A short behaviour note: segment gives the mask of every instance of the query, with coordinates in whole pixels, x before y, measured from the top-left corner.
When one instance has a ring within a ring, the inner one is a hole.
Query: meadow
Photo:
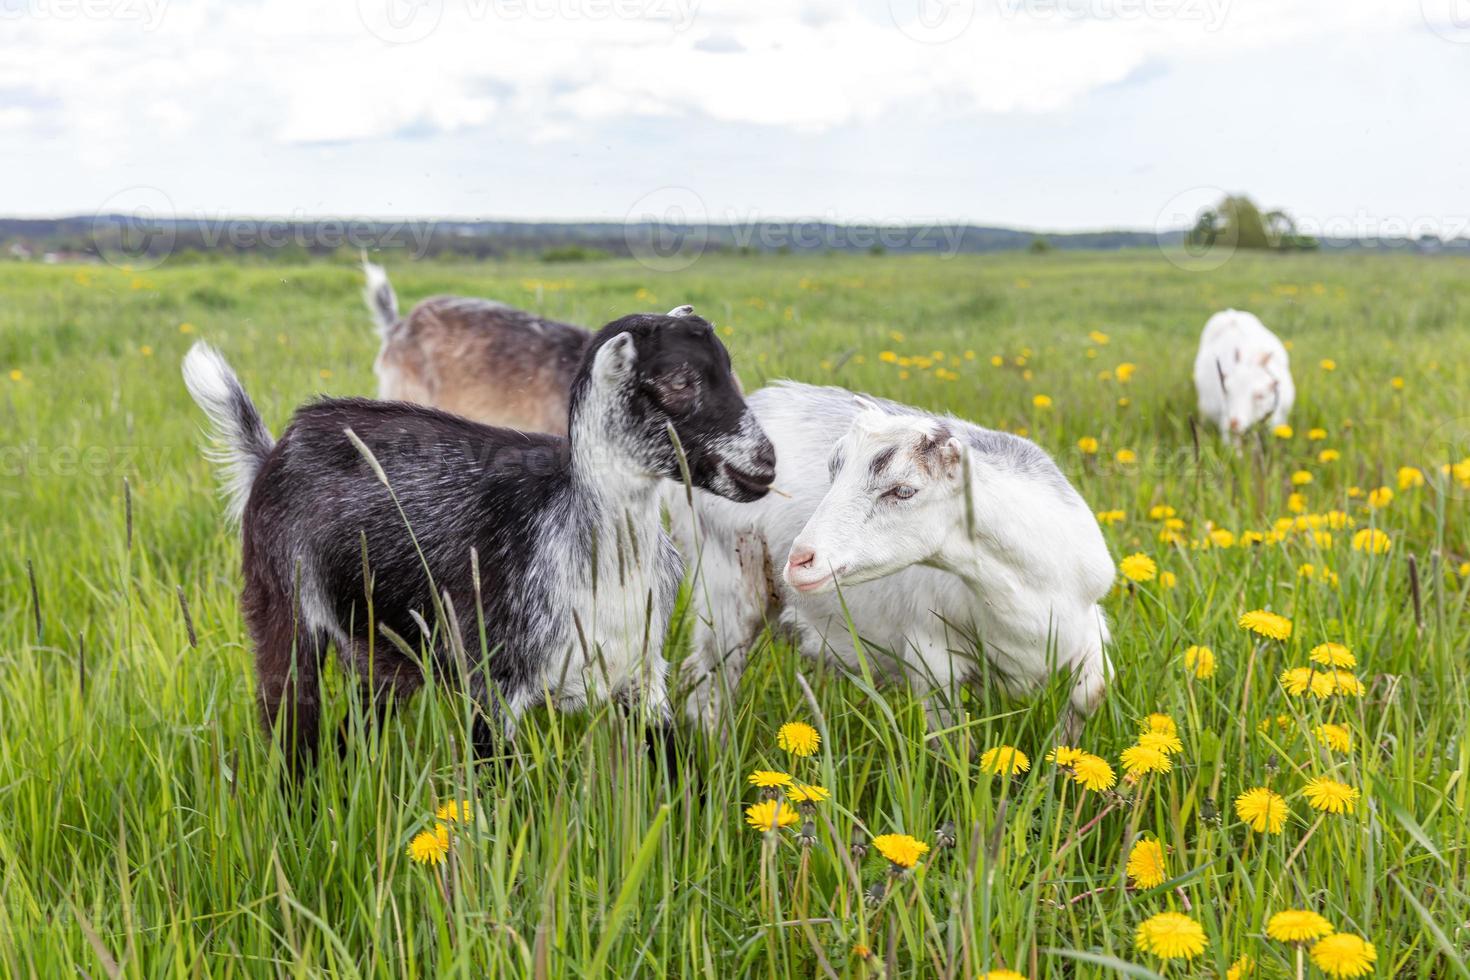
[[[1192,271],[1142,252],[961,257],[707,257],[681,273],[655,274],[632,262],[454,264],[384,260],[405,305],[440,291],[484,295],[584,325],[688,302],[718,325],[747,388],[781,376],[845,385],[1026,434],[1051,452],[1097,513],[1123,574],[1108,601],[1116,679],[1073,752],[1054,753],[1065,682],[1022,704],[987,682],[968,692],[965,719],[926,744],[923,706],[904,692],[797,657],[783,641],[763,642],[751,661],[728,737],[689,736],[698,774],[672,780],[645,758],[640,733],[617,712],[528,715],[511,765],[481,772],[467,758],[464,704],[448,692],[417,697],[380,729],[363,725],[333,674],[329,712],[344,718],[352,747],[295,790],[281,791],[281,756],[257,729],[250,651],[238,608],[239,549],[202,452],[201,417],[178,379],[181,355],[199,337],[223,349],[278,434],[294,406],[315,394],[371,394],[376,343],[349,259],[296,266],[0,266],[0,963],[4,976],[943,977],[1144,977],[1470,977],[1469,821],[1470,423],[1470,262],[1433,256],[1237,255],[1215,271]],[[1228,305],[1254,311],[1289,343],[1299,393],[1290,431],[1255,433],[1238,454],[1193,426],[1192,356],[1205,318]],[[770,832],[751,826],[754,770],[783,772],[830,795]],[[776,733],[795,721],[821,734],[815,753],[790,753]],[[672,628],[671,658],[683,656],[687,617]]]

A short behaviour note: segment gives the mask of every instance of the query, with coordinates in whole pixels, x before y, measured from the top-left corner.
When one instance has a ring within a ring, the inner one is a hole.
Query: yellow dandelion
[[[780,748],[793,755],[801,757],[810,756],[817,751],[821,740],[819,734],[815,728],[803,722],[789,722],[779,728],[777,734],[777,743]]]
[[[1287,509],[1292,513],[1299,514],[1306,510],[1306,500],[1303,494],[1297,493],[1290,493],[1287,499]]]
[[[1263,610],[1248,611],[1240,617],[1238,624],[1241,628],[1271,639],[1284,641],[1290,637],[1292,632],[1292,620],[1278,614]]]
[[[887,834],[874,837],[872,843],[875,849],[885,858],[895,865],[907,869],[913,868],[920,858],[931,849],[929,845],[907,834]]]
[[[1351,668],[1356,666],[1356,658],[1346,646],[1333,642],[1325,642],[1314,647],[1310,652],[1309,659],[1317,663],[1339,668]]]
[[[184,322],[179,325],[178,329],[181,334],[192,334],[195,330],[193,323]]]
[[[1121,761],[1126,773],[1135,776],[1154,772],[1166,773],[1171,770],[1172,764],[1168,756],[1156,748],[1140,745],[1134,745],[1121,752]]]
[[[1077,443],[1077,447],[1083,454],[1090,455],[1097,453],[1099,448],[1099,442],[1095,437],[1085,436],[1079,439]]]
[[[1165,851],[1161,843],[1155,840],[1139,840],[1130,850],[1126,865],[1126,874],[1135,888],[1146,889],[1158,886],[1169,879]]]
[[[1426,481],[1424,474],[1418,467],[1404,466],[1397,470],[1396,478],[1400,492],[1424,486]]]
[[[1334,359],[1326,358],[1319,361],[1319,366],[1321,370],[1328,372],[1334,371],[1337,365]]]
[[[1319,743],[1333,751],[1342,752],[1350,752],[1352,745],[1352,738],[1350,730],[1344,726],[1331,723],[1324,723],[1313,729],[1313,733]]]
[[[24,377],[23,372],[19,369],[11,369],[9,372],[9,377],[12,382],[20,382]]]
[[[1393,389],[1397,391],[1403,390],[1405,386],[1405,379],[1400,376],[1395,376],[1390,380],[1390,384]]]
[[[1015,747],[1003,745],[986,750],[981,756],[980,767],[982,771],[992,774],[1015,775],[1029,770],[1030,762],[1025,753]]]
[[[1316,698],[1325,698],[1331,696],[1334,692],[1336,687],[1333,675],[1330,671],[1323,671],[1310,667],[1298,667],[1286,670],[1279,676],[1279,681],[1288,694],[1296,696],[1309,692]]]
[[[1135,942],[1138,949],[1164,959],[1190,959],[1202,953],[1208,944],[1202,927],[1196,920],[1179,913],[1165,912],[1154,915],[1140,924],[1135,935]]]
[[[1098,792],[1111,788],[1116,782],[1116,775],[1110,764],[1099,756],[1089,753],[1084,753],[1072,762],[1072,779],[1087,790]]]
[[[1119,363],[1115,369],[1115,376],[1119,382],[1125,384],[1129,382],[1137,369],[1136,365],[1130,362]]]
[[[1235,809],[1240,819],[1257,832],[1281,833],[1289,812],[1286,802],[1280,795],[1265,787],[1257,787],[1240,794],[1235,801]]]
[[[793,783],[793,778],[787,773],[777,771],[755,770],[748,776],[747,781],[750,785],[762,788],[790,787]]]
[[[1310,954],[1313,963],[1330,976],[1336,978],[1354,978],[1367,975],[1373,971],[1377,956],[1375,946],[1358,935],[1347,933],[1334,933],[1319,940],[1311,947]]]
[[[1032,403],[1034,407],[1041,409],[1050,408],[1053,403],[1052,399],[1048,396],[1044,394],[1038,394],[1033,396]]]
[[[437,819],[449,823],[459,823],[469,821],[472,813],[470,803],[467,799],[462,801],[448,801],[437,808],[436,813]]]
[[[1329,934],[1333,931],[1333,926],[1325,917],[1313,911],[1307,910],[1285,910],[1272,915],[1267,922],[1266,931],[1270,938],[1277,941],[1298,943],[1312,941]]]
[[[1210,679],[1216,674],[1216,658],[1214,652],[1208,646],[1190,646],[1184,652],[1184,663],[1186,670],[1190,671],[1197,679]]]
[[[1177,735],[1165,732],[1151,731],[1143,733],[1138,737],[1137,744],[1142,747],[1155,749],[1166,755],[1172,755],[1181,751],[1183,747],[1181,741]]]
[[[1171,735],[1177,735],[1178,731],[1177,724],[1170,716],[1162,713],[1152,713],[1144,719],[1142,730],[1150,732],[1160,732]]]
[[[1326,464],[1338,461],[1341,457],[1341,452],[1335,449],[1329,448],[1319,452],[1317,458],[1320,463]]]
[[[1177,575],[1169,571],[1164,571],[1159,573],[1158,582],[1161,588],[1168,589],[1172,589],[1176,587],[1178,583]]]
[[[1366,692],[1365,687],[1360,679],[1349,671],[1337,670],[1332,672],[1334,692],[1345,696],[1362,697]]]
[[[1244,980],[1255,972],[1256,963],[1249,954],[1242,954],[1228,969],[1225,976],[1225,980]]]
[[[1375,555],[1385,553],[1390,550],[1392,543],[1388,535],[1375,528],[1366,528],[1356,532],[1352,539],[1352,547],[1354,551],[1367,552]]]
[[[792,801],[799,803],[814,803],[823,802],[830,798],[830,793],[826,788],[812,784],[796,784],[787,790],[786,796]]]
[[[1060,766],[1069,767],[1087,753],[1076,747],[1058,746],[1048,752],[1045,757],[1045,761],[1054,763]]]
[[[1088,335],[1089,339],[1095,344],[1100,346],[1108,344],[1110,338],[1107,334],[1097,330],[1091,330]]]
[[[438,865],[444,861],[449,849],[449,829],[443,824],[439,824],[434,830],[421,832],[413,837],[407,849],[408,854],[413,861],[422,865]]]
[[[1319,776],[1310,780],[1304,789],[1303,794],[1310,806],[1319,811],[1339,815],[1353,812],[1360,797],[1360,791],[1354,787],[1326,776]]]
[[[1305,470],[1297,470],[1291,474],[1291,483],[1296,486],[1304,486],[1313,482],[1313,475],[1309,472]]]
[[[1135,553],[1124,558],[1119,564],[1119,570],[1124,577],[1135,582],[1146,582],[1151,581],[1157,576],[1157,565],[1151,557],[1141,553]]]
[[[1393,490],[1386,486],[1381,486],[1369,492],[1367,502],[1370,508],[1379,509],[1386,507],[1391,503],[1395,495]]]
[[[1272,433],[1277,439],[1288,440],[1294,437],[1294,429],[1289,425],[1283,424],[1275,426]]]
[[[1115,454],[1115,459],[1119,464],[1128,465],[1137,462],[1137,454],[1133,450],[1125,448],[1118,450]]]
[[[999,969],[988,971],[981,975],[981,980],[1027,980],[1026,976],[1010,969]]]
[[[1126,517],[1125,511],[1121,510],[1110,510],[1106,511],[1101,511],[1096,514],[1097,521],[1103,525],[1112,525],[1123,521]]]
[[[1208,535],[1210,543],[1215,547],[1220,548],[1228,548],[1234,545],[1235,541],[1235,536],[1230,530],[1217,528],[1211,530]]]
[[[795,808],[791,803],[781,800],[767,800],[746,808],[745,812],[746,822],[751,828],[767,832],[773,831],[796,824],[800,819]]]

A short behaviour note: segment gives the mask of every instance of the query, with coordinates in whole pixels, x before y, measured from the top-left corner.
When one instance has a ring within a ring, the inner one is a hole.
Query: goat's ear
[[[694,307],[688,303],[674,308],[668,312],[667,316],[672,317],[686,317],[694,314]]]
[[[879,406],[874,402],[860,395],[854,395],[854,403],[860,411],[880,411]]]
[[[1259,366],[1265,367],[1271,360],[1273,356],[1273,352],[1267,351],[1261,354],[1258,359]]]
[[[958,438],[950,436],[939,448],[939,457],[941,465],[941,471],[946,477],[956,480],[960,479],[963,475],[964,446]]]
[[[636,347],[632,333],[625,332],[617,335],[605,343],[596,354],[593,367],[595,377],[604,380],[620,380],[630,373],[637,358]]]

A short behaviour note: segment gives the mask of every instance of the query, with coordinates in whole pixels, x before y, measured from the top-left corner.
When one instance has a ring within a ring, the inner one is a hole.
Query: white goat
[[[1194,369],[1200,415],[1215,424],[1226,440],[1233,440],[1267,417],[1273,427],[1287,423],[1294,401],[1295,393],[1287,351],[1281,341],[1253,314],[1231,309],[1214,314],[1204,327]]]
[[[748,403],[777,449],[776,486],[791,493],[737,506],[697,491],[692,514],[681,488],[665,492],[680,549],[698,569],[694,583],[695,647],[683,669],[692,685],[685,711],[710,726],[717,725],[741,675],[748,651],[765,621],[794,627],[802,653],[857,667],[857,654],[842,607],[843,600],[864,646],[887,675],[907,678],[919,696],[935,690],[952,706],[957,686],[977,674],[976,643],[1011,695],[1031,694],[1056,670],[1073,674],[1069,731],[1098,705],[1112,671],[1105,650],[1110,635],[1099,601],[1110,588],[1116,571],[1093,513],[1043,450],[1027,440],[896,404],[861,400],[844,390],[784,382],[749,395]],[[931,725],[948,724],[948,711],[928,700]]]

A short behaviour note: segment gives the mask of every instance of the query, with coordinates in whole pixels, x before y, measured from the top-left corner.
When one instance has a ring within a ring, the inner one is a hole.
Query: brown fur
[[[388,330],[375,365],[381,398],[413,402],[447,411],[485,424],[521,430],[567,435],[569,386],[592,335],[583,328],[550,320],[492,301],[444,296],[424,300]]]

